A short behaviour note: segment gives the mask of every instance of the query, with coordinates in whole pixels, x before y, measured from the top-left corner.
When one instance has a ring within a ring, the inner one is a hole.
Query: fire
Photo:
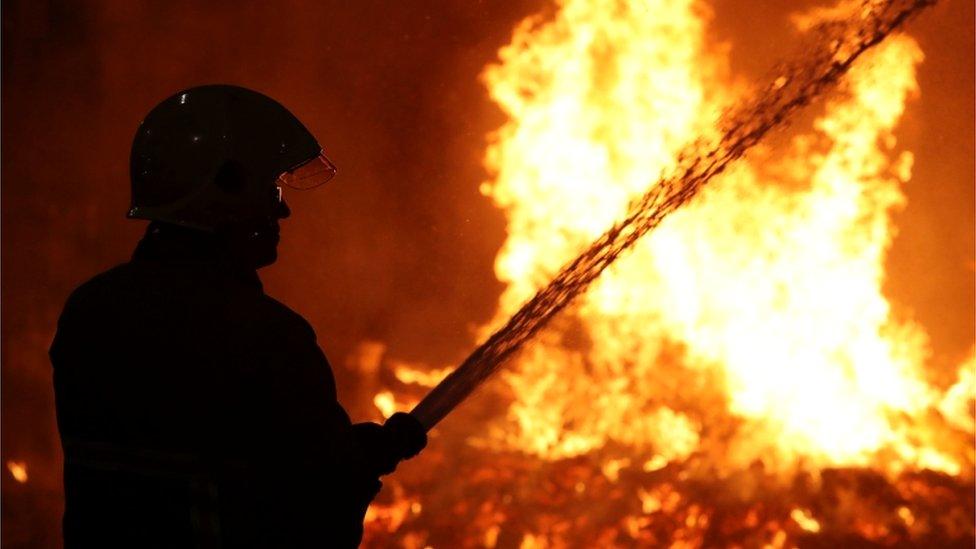
[[[976,434],[976,348],[970,352],[970,358],[959,367],[956,383],[950,387],[939,404],[939,410],[947,420],[958,428],[971,434]]]
[[[628,201],[640,195],[652,179],[672,166],[680,148],[709,128],[709,118],[729,96],[729,89],[708,85],[722,79],[723,63],[703,54],[705,25],[698,7],[687,1],[621,5],[611,2],[565,2],[554,22],[543,25],[529,18],[516,31],[511,45],[500,50],[501,64],[490,67],[484,76],[493,98],[512,118],[498,133],[487,157],[488,169],[497,173],[495,181],[482,187],[508,215],[509,236],[496,261],[496,276],[508,285],[500,299],[499,318],[505,318],[554,273],[625,211]],[[643,447],[666,436],[684,442],[660,448],[681,457],[696,447],[698,425],[686,415],[661,405],[649,411],[642,405],[654,391],[638,389],[641,380],[651,379],[656,343],[633,345],[648,335],[638,326],[649,327],[648,309],[625,309],[635,305],[633,292],[649,290],[645,276],[638,284],[607,282],[594,289],[584,305],[587,331],[595,337],[591,352],[562,345],[551,331],[540,345],[525,351],[517,373],[507,376],[517,398],[509,412],[520,428],[509,443],[538,455],[554,458],[578,455],[603,446],[610,438]],[[614,280],[641,267],[604,273]]]
[[[394,414],[397,410],[397,406],[395,401],[395,397],[391,391],[381,391],[374,396],[373,402],[384,418],[388,418]]]
[[[885,254],[895,234],[890,215],[906,203],[900,187],[911,179],[912,153],[898,150],[893,132],[909,98],[918,93],[914,68],[924,58],[914,39],[899,34],[872,51],[851,71],[843,94],[831,100],[810,131],[797,135],[784,151],[760,150],[739,164],[688,207],[678,212],[613,267],[580,302],[572,320],[545,334],[506,377],[515,399],[508,413],[515,426],[498,443],[552,460],[588,453],[613,442],[679,459],[703,448],[704,426],[716,427],[715,407],[740,420],[728,459],[742,465],[758,459],[773,467],[788,467],[800,460],[820,466],[870,465],[882,451],[894,452],[891,467],[926,467],[958,474],[961,464],[938,448],[919,446],[912,422],[894,418],[919,418],[936,404],[939,396],[923,377],[928,342],[921,327],[894,316],[882,290]],[[672,167],[677,150],[715,125],[716,115],[741,92],[726,73],[724,52],[706,44],[707,11],[696,2],[590,2],[567,0],[553,22],[525,21],[485,77],[492,96],[511,118],[495,137],[486,161],[496,178],[482,188],[508,216],[509,236],[496,261],[496,274],[508,286],[500,300],[499,317],[504,318],[624,211],[656,176]],[[708,403],[685,400],[708,395]],[[808,26],[810,15],[796,20]]]
[[[915,74],[924,54],[911,36],[891,36],[857,61],[840,90],[815,109],[813,119],[773,145],[759,145],[609,268],[593,287],[514,358],[492,390],[509,398],[503,417],[453,433],[450,423],[431,432],[430,471],[405,475],[393,494],[384,491],[367,525],[367,544],[397,541],[403,546],[565,547],[570,546],[795,546],[815,536],[824,547],[847,543],[932,545],[971,537],[976,350],[947,388],[930,380],[928,339],[922,326],[895,313],[883,289],[886,255],[896,231],[891,216],[906,204],[903,186],[911,184],[913,153],[899,146],[894,133],[906,107],[920,93]],[[491,96],[509,118],[493,136],[484,161],[493,179],[480,187],[507,216],[508,236],[494,263],[497,276],[505,285],[490,332],[619,217],[650,183],[676,166],[676,156],[698,137],[716,135],[718,115],[749,92],[729,70],[728,47],[708,41],[709,9],[698,0],[558,0],[555,14],[527,18],[482,76]],[[407,386],[428,389],[451,371],[390,361],[398,388],[377,393],[375,404],[386,415],[401,407],[393,398]],[[826,19],[856,16],[857,2],[794,15],[799,33]]]
[[[8,460],[6,464],[9,472],[17,482],[23,484],[28,481],[27,465],[25,461],[13,460]]]
[[[388,418],[397,412],[406,412],[416,405],[417,400],[406,400],[402,401],[397,399],[393,392],[388,390],[382,390],[374,395],[373,403],[384,419]]]
[[[818,532],[820,529],[820,525],[818,521],[812,517],[809,511],[797,508],[790,513],[791,518],[803,529],[812,532]]]
[[[388,532],[395,532],[408,517],[419,514],[422,509],[421,503],[406,496],[399,484],[391,483],[391,490],[393,494],[392,502],[388,504],[378,502],[370,505],[364,518],[364,522],[374,529],[380,528]]]

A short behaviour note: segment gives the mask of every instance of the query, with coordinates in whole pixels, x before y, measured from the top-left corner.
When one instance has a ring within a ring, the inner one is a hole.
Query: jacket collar
[[[159,263],[193,269],[200,269],[240,281],[262,292],[263,287],[256,270],[241,267],[230,262],[221,252],[212,235],[195,230],[172,225],[153,222],[149,226],[144,236],[137,246],[132,257],[133,263]]]

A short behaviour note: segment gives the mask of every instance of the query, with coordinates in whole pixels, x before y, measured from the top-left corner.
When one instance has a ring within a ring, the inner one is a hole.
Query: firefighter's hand
[[[388,433],[394,446],[402,457],[400,459],[408,459],[417,455],[427,445],[427,437],[425,428],[415,417],[407,413],[397,412],[387,419],[383,427]]]
[[[378,476],[392,473],[399,462],[417,455],[426,445],[427,441],[426,432],[421,424],[411,415],[404,413],[397,413],[390,417],[382,426],[375,423],[361,423],[353,425],[353,431],[364,454],[365,466]]]

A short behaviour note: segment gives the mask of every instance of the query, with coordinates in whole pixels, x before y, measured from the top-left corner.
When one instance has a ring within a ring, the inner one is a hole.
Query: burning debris
[[[552,22],[529,18],[484,77],[494,98],[511,117],[488,152],[487,165],[498,177],[483,188],[508,214],[510,235],[496,262],[498,277],[506,283],[492,335],[413,411],[431,427],[531,338],[490,395],[507,402],[507,418],[494,420],[490,401],[463,410],[465,430],[448,423],[433,433],[443,439],[426,464],[463,480],[446,487],[431,472],[407,472],[374,510],[366,540],[410,546],[542,547],[635,545],[690,547],[728,546],[973,545],[973,365],[962,367],[955,387],[937,388],[925,378],[926,338],[920,326],[894,316],[881,288],[884,255],[892,240],[891,212],[905,203],[899,186],[911,178],[912,153],[898,150],[892,133],[910,96],[916,93],[915,66],[924,57],[914,40],[898,33],[867,53],[928,1],[850,2],[795,18],[812,38],[800,60],[777,67],[761,92],[750,97],[727,79],[721,55],[705,51],[702,16],[692,3],[628,4],[565,1]],[[810,132],[795,136],[783,151],[757,146],[748,159],[730,164],[796,110],[827,90],[849,71],[840,93],[830,99]],[[382,394],[384,414],[396,407],[391,395],[434,386],[440,376],[398,375],[400,385]],[[666,174],[646,193],[647,174]],[[470,425],[481,422],[485,432],[471,437]]]

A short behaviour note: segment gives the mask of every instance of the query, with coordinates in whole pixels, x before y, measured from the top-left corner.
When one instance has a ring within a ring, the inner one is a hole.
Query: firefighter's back
[[[340,492],[331,485],[336,462],[318,442],[340,446],[349,421],[337,404],[332,376],[306,322],[263,293],[255,272],[238,272],[209,257],[207,252],[147,236],[132,260],[94,278],[77,289],[68,300],[51,350],[59,425],[66,456],[65,478],[66,510],[64,523],[66,546],[170,547],[232,545],[267,545],[293,533],[311,544],[318,536],[303,530],[321,524],[338,541],[336,525],[330,527],[329,493]],[[316,491],[288,491],[288,485],[316,486]],[[296,415],[313,422],[302,426]],[[300,459],[315,461],[304,468]]]

